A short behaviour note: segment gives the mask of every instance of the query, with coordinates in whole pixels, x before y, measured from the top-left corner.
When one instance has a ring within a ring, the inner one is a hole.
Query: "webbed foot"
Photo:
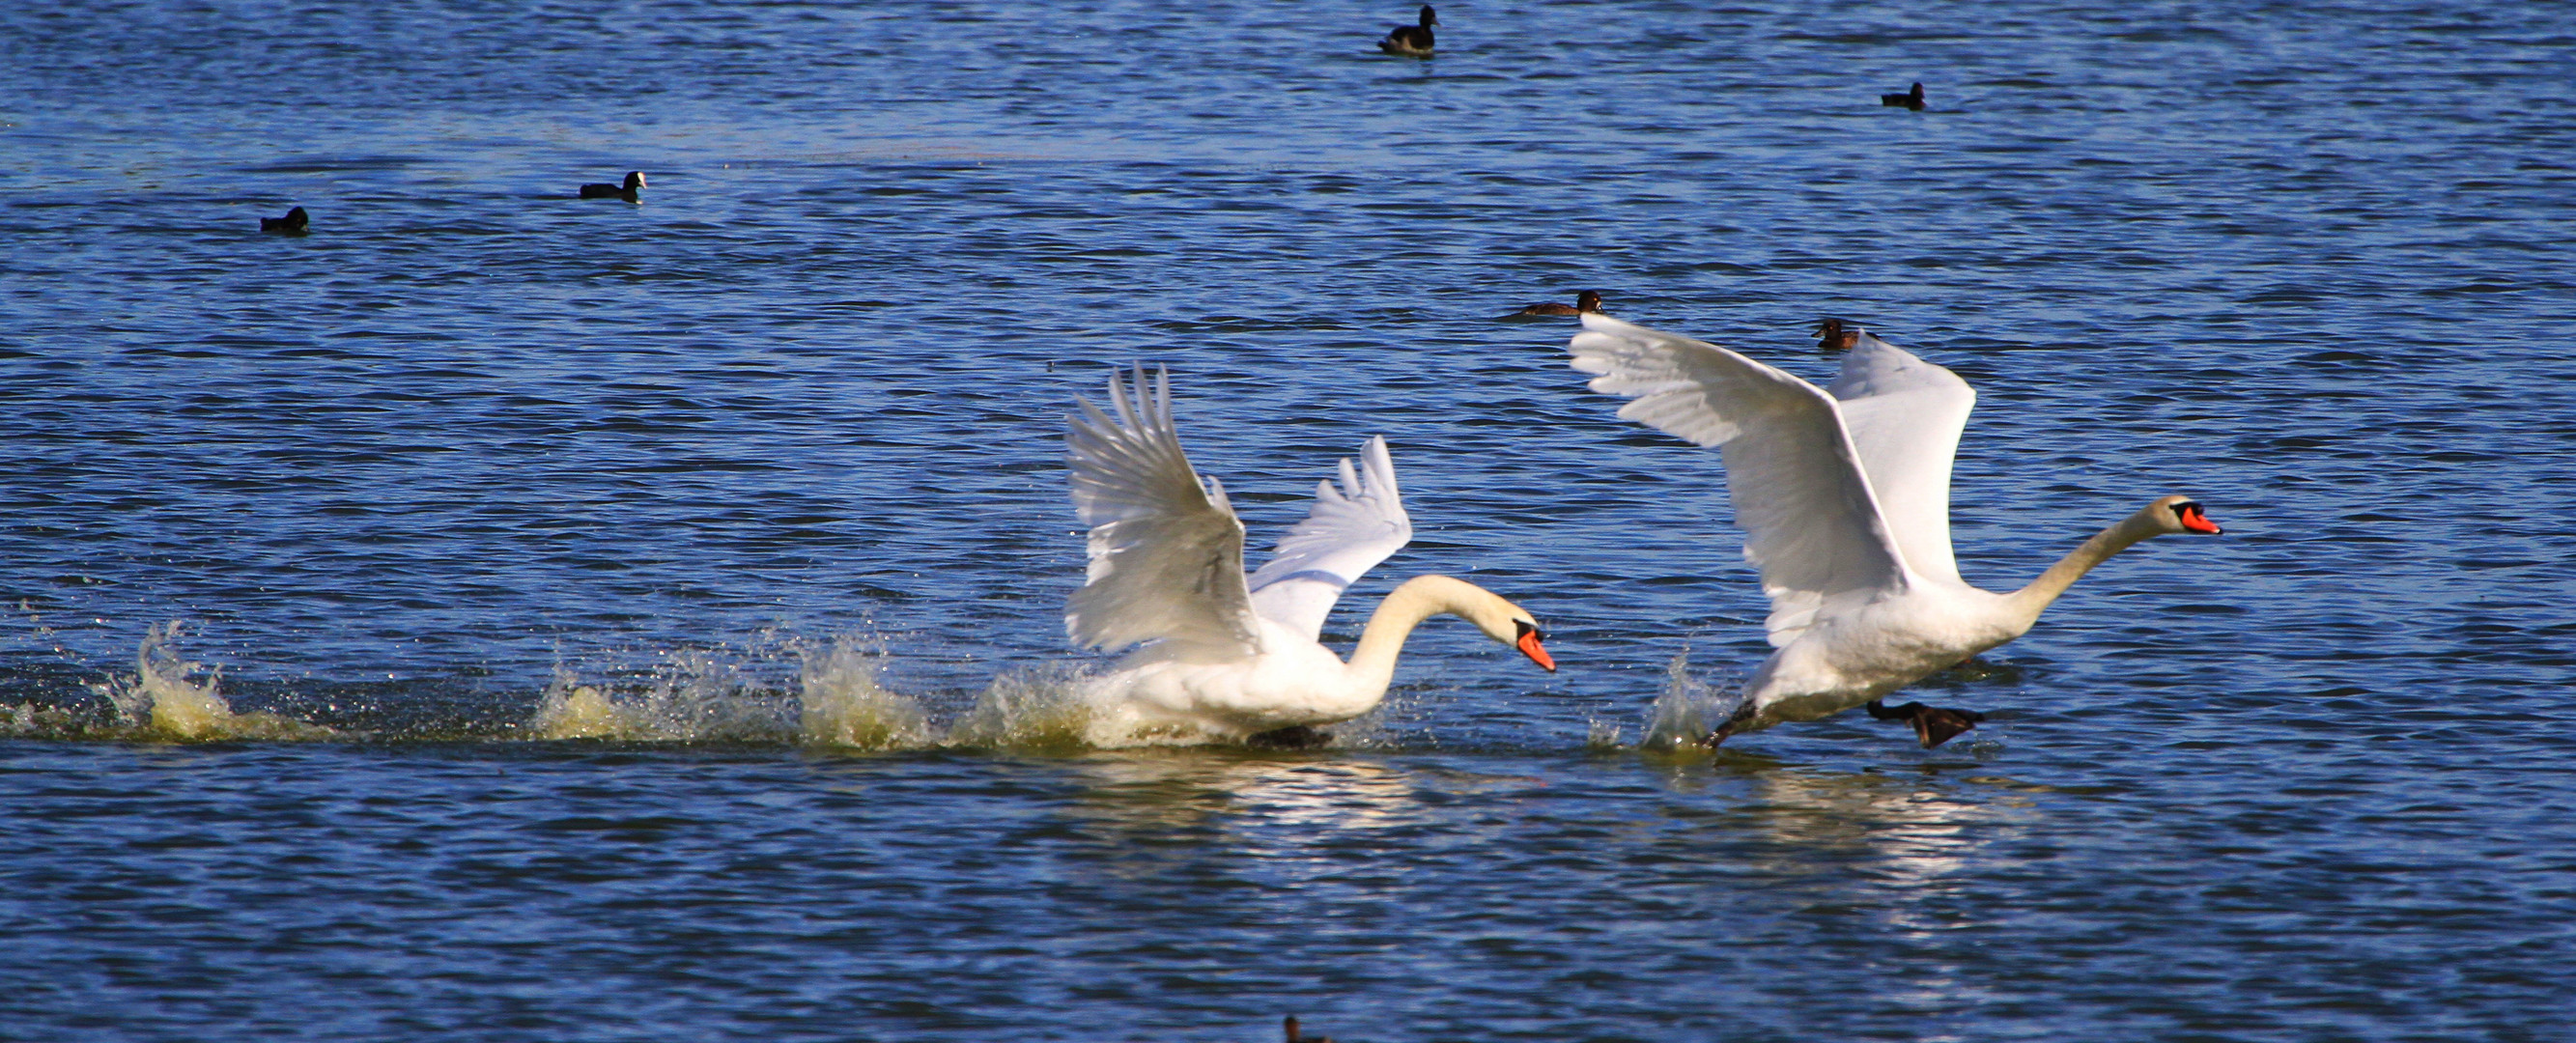
[[[1329,732],[1309,726],[1298,725],[1281,728],[1254,734],[1244,739],[1245,745],[1258,748],[1283,749],[1305,749],[1321,747],[1328,744],[1332,738]]]
[[[1875,719],[1903,719],[1914,727],[1924,749],[1933,748],[1971,729],[1986,716],[1977,711],[1932,707],[1919,703],[1908,703],[1890,707],[1880,701],[1874,700],[1865,705],[1868,712]]]

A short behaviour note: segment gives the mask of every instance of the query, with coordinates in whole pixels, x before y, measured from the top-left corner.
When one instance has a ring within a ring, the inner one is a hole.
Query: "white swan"
[[[1825,389],[1721,347],[1588,313],[1568,348],[1594,390],[1634,398],[1618,414],[1704,446],[1720,446],[1735,517],[1772,606],[1766,625],[1774,651],[1747,682],[1745,706],[1709,736],[1708,744],[1783,722],[1817,719],[1868,703],[1874,716],[1908,719],[1929,748],[1973,726],[1982,714],[1910,704],[1887,709],[1879,697],[2022,635],[2048,605],[2088,570],[2137,541],[2170,533],[2221,533],[2189,497],[2166,496],[2095,535],[2019,591],[1998,595],[1967,585],[1958,575],[1948,533],[1948,486],[1954,451],[1976,396],[1963,379],[1860,330],[1835,382]]]
[[[1065,617],[1068,634],[1078,646],[1112,648],[1148,641],[1085,689],[1095,711],[1094,740],[1237,740],[1350,719],[1376,707],[1390,684],[1398,652],[1413,627],[1434,614],[1458,615],[1550,671],[1555,669],[1534,618],[1510,602],[1464,581],[1436,575],[1416,576],[1379,603],[1347,664],[1318,641],[1323,622],[1345,587],[1411,539],[1385,440],[1373,437],[1363,449],[1363,471],[1341,460],[1339,486],[1323,481],[1309,517],[1291,529],[1269,562],[1247,579],[1243,567],[1244,530],[1217,481],[1203,482],[1188,461],[1172,421],[1168,375],[1157,371],[1150,386],[1139,366],[1133,396],[1114,371],[1108,389],[1115,420],[1087,402],[1067,420],[1072,499],[1088,532],[1088,582],[1071,597]],[[1308,741],[1311,731],[1276,735],[1278,741]]]

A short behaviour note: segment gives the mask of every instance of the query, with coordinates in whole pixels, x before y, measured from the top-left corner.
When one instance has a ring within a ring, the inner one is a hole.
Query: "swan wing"
[[[1949,533],[1949,486],[1955,451],[1976,396],[1969,384],[1945,368],[1928,362],[1864,331],[1844,358],[1839,376],[1826,389],[1838,402],[1846,431],[1905,564],[1923,577],[1959,581]]]
[[[1201,480],[1180,445],[1172,418],[1167,373],[1156,371],[1150,384],[1139,366],[1133,395],[1114,371],[1108,390],[1115,418],[1080,400],[1081,414],[1068,417],[1067,451],[1073,500],[1082,523],[1089,529],[1087,582],[1070,599],[1065,618],[1068,633],[1077,646],[1113,648],[1159,639],[1186,655],[1233,659],[1254,656],[1262,649],[1242,566],[1244,531],[1219,482]]]
[[[1343,591],[1369,570],[1409,542],[1413,529],[1401,501],[1389,450],[1382,437],[1372,437],[1363,449],[1358,469],[1348,457],[1340,461],[1339,487],[1330,479],[1320,482],[1310,516],[1289,530],[1268,562],[1250,576],[1251,602],[1257,614],[1309,638],[1319,638],[1323,623]]]
[[[1806,629],[1827,600],[1844,593],[1901,590],[1909,584],[1903,557],[1890,537],[1834,399],[1804,380],[1721,347],[1596,315],[1586,315],[1569,348],[1574,368],[1594,375],[1592,390],[1633,398],[1618,415],[1694,442],[1720,448],[1736,522],[1747,534],[1743,553],[1757,567],[1773,609],[1766,623],[1772,645],[1785,646]]]

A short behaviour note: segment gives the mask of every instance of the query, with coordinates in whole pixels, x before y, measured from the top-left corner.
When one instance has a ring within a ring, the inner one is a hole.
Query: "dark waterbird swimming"
[[[1883,106],[1900,107],[1919,112],[1925,108],[1924,87],[1921,82],[1912,83],[1910,90],[1906,93],[1884,94],[1880,97]]]
[[[1824,318],[1812,333],[1818,340],[1818,350],[1825,352],[1848,350],[1856,346],[1860,335],[1858,331],[1846,328],[1839,318]]]
[[[1302,1033],[1299,1019],[1293,1015],[1284,1017],[1283,1026],[1285,1043],[1334,1043],[1330,1036],[1307,1036]]]
[[[293,235],[301,235],[306,233],[309,220],[307,212],[299,205],[288,210],[282,217],[270,218],[261,218],[261,231],[266,232]]]
[[[1533,303],[1514,314],[1522,316],[1576,316],[1586,313],[1601,313],[1599,293],[1587,290],[1578,293],[1574,306],[1556,302]]]
[[[597,183],[582,184],[579,190],[579,198],[622,198],[628,201],[636,201],[646,182],[644,175],[639,171],[629,171],[620,185]]]
[[[1438,23],[1433,6],[1425,5],[1420,8],[1417,25],[1397,27],[1378,43],[1384,53],[1421,57],[1431,56],[1434,48],[1434,26]]]

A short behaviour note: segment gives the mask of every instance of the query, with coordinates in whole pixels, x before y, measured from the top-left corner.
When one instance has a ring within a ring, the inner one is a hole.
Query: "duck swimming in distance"
[[[1600,296],[1596,291],[1585,290],[1578,293],[1575,304],[1570,306],[1559,302],[1551,302],[1530,304],[1514,314],[1520,316],[1576,316],[1587,313],[1601,313]]]
[[[621,184],[590,183],[581,185],[579,189],[579,198],[622,198],[631,202],[637,201],[641,190],[646,184],[645,176],[639,171],[630,171],[625,176]]]
[[[1818,350],[1827,353],[1848,350],[1858,345],[1860,334],[1857,330],[1847,329],[1839,318],[1824,318],[1812,335],[1818,338]]]
[[[261,230],[265,232],[292,235],[305,235],[309,224],[309,216],[302,206],[294,206],[281,217],[273,218],[260,218]]]
[[[1593,390],[1631,398],[1618,415],[1722,452],[1729,497],[1771,608],[1766,624],[1773,651],[1744,685],[1744,704],[1703,741],[1712,747],[1733,736],[1869,705],[1873,717],[1907,720],[1928,749],[1974,726],[1982,714],[1913,704],[1885,707],[1881,697],[2025,634],[2051,603],[2090,569],[2141,540],[2171,534],[2220,535],[2200,504],[2183,495],[2162,496],[2090,538],[2019,591],[1999,595],[1970,586],[1959,577],[1949,537],[1949,479],[1956,447],[1976,395],[1958,376],[1862,331],[1827,389],[1715,345],[1590,314],[1568,348]]]
[[[1411,540],[1412,531],[1383,437],[1365,443],[1360,468],[1343,459],[1338,483],[1322,482],[1309,516],[1289,531],[1268,563],[1247,577],[1243,567],[1244,529],[1219,482],[1200,478],[1176,437],[1167,373],[1148,374],[1139,366],[1132,390],[1115,374],[1109,384],[1109,413],[1081,400],[1081,414],[1068,417],[1067,451],[1073,500],[1088,535],[1088,579],[1067,604],[1065,627],[1076,646],[1112,648],[1144,643],[1084,687],[1095,745],[1220,741],[1303,746],[1319,740],[1311,729],[1362,715],[1379,705],[1391,683],[1398,654],[1413,628],[1434,615],[1457,615],[1552,673],[1556,667],[1531,614],[1476,585],[1440,575],[1416,576],[1387,594],[1370,617],[1348,662],[1320,643],[1321,626],[1346,587]]]
[[[1420,8],[1417,25],[1396,27],[1377,44],[1384,53],[1416,57],[1432,57],[1434,47],[1434,26],[1438,23],[1433,6],[1425,5]]]
[[[1922,111],[1925,107],[1923,83],[1917,82],[1912,84],[1909,92],[1897,94],[1882,94],[1881,99],[1883,106],[1906,108],[1913,111]]]

